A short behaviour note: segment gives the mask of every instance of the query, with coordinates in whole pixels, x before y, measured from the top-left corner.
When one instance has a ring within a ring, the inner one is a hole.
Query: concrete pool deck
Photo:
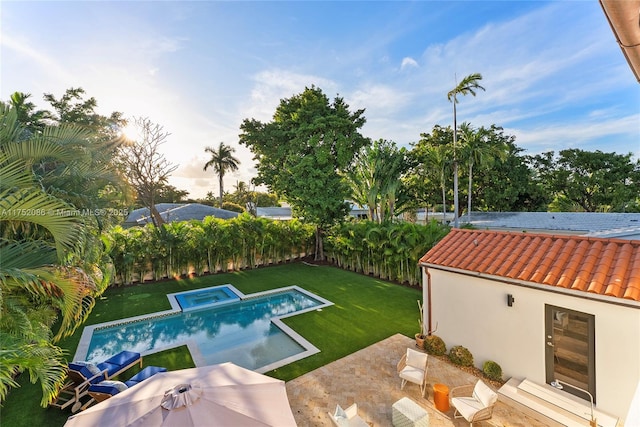
[[[429,358],[427,397],[423,398],[417,385],[409,383],[400,391],[400,381],[396,371],[396,365],[408,347],[415,347],[415,340],[402,335],[397,334],[386,339],[299,377],[286,383],[287,392],[291,408],[298,425],[307,427],[324,426],[333,426],[326,412],[334,413],[337,403],[344,408],[357,402],[359,415],[372,426],[391,426],[391,412],[392,404],[403,397],[411,398],[428,412],[431,426],[440,427],[451,426],[460,427],[470,425],[463,419],[453,419],[453,410],[443,413],[435,409],[433,401],[433,383],[444,383],[450,388],[475,383],[478,378],[446,362],[434,357]],[[490,420],[473,423],[477,427],[490,426],[539,427],[546,426],[499,400],[494,409],[493,416]]]

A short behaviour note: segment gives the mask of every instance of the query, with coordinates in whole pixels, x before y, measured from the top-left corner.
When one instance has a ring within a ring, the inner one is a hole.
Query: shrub
[[[235,212],[241,213],[245,212],[245,209],[241,206],[235,203],[231,202],[223,202],[222,209],[223,209]]]
[[[489,379],[497,381],[502,381],[502,370],[499,364],[491,360],[489,360],[483,363],[483,374]]]
[[[473,357],[470,351],[466,348],[460,345],[451,347],[449,354],[449,358],[451,361],[453,363],[460,366],[473,366]]]
[[[427,353],[432,355],[441,356],[446,353],[446,346],[443,340],[438,336],[434,335],[430,335],[425,338],[424,347]]]

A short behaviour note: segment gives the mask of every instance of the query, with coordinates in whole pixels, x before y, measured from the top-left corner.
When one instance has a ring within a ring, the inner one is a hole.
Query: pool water
[[[239,301],[240,297],[229,288],[229,286],[218,286],[204,289],[173,294],[182,311],[187,311],[195,309],[200,309],[213,306],[224,303]]]
[[[99,362],[123,350],[135,351],[144,354],[188,344],[197,366],[208,365],[230,361],[249,369],[260,370],[282,360],[309,350],[290,335],[291,331],[283,331],[284,324],[277,325],[272,319],[325,306],[330,302],[297,289],[289,289],[285,291],[273,292],[205,309],[165,314],[94,329],[91,338],[85,360]]]

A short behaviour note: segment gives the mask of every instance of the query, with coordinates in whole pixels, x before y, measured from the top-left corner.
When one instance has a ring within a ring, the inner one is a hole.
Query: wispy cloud
[[[408,68],[418,68],[419,66],[416,60],[410,57],[406,57],[402,59],[401,68],[400,66],[401,70]]]

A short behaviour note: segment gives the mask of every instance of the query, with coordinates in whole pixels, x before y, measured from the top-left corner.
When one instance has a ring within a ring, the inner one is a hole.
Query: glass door
[[[568,309],[549,305],[545,305],[546,382],[586,400],[591,400],[586,390],[592,395],[595,403],[595,325],[594,315],[583,313]]]

